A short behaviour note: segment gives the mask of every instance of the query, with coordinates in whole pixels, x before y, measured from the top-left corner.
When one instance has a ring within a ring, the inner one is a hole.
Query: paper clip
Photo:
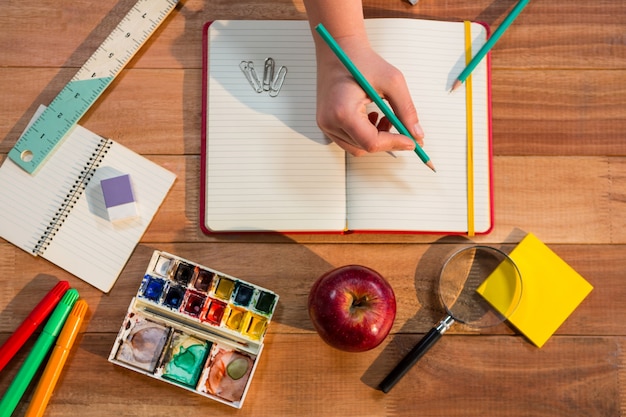
[[[263,87],[254,67],[254,63],[251,61],[242,61],[239,65],[241,70],[252,87],[257,93],[261,93],[263,91]]]
[[[276,97],[279,93],[285,80],[287,72],[287,68],[284,66],[280,66],[276,74],[271,83],[269,91],[269,95],[272,97]]]
[[[275,64],[273,58],[269,57],[265,59],[263,79],[263,91],[269,91],[274,77],[274,72]]]
[[[287,72],[287,68],[281,65],[276,72],[275,69],[275,62],[273,58],[269,57],[265,59],[263,75],[262,81],[260,80],[254,67],[253,61],[241,61],[239,67],[256,93],[260,93],[267,90],[270,97],[276,97],[279,93],[285,80]]]

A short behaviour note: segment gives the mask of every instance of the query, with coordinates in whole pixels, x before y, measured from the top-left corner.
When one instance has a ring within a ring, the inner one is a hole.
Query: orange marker
[[[83,300],[78,300],[75,304],[67,319],[57,340],[56,344],[34,393],[32,399],[25,416],[30,417],[39,416],[43,416],[49,400],[62,371],[73,344],[78,334],[87,311],[88,307],[87,303]]]

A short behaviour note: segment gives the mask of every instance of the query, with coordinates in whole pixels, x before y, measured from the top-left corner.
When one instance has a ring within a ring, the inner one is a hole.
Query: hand
[[[389,122],[384,118],[376,125],[377,114],[373,121],[365,108],[371,101],[337,58],[328,54],[318,56],[317,122],[321,130],[332,140],[352,155],[359,156],[371,152],[402,150],[414,150],[415,144],[411,139],[399,134],[389,132]],[[418,143],[423,144],[423,131],[419,125],[418,116],[402,73],[368,47],[349,48],[351,41],[344,38],[341,43],[355,64],[372,85],[390,104],[396,114],[414,136]]]

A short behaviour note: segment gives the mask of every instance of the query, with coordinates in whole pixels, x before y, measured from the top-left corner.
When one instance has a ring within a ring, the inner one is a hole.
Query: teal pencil
[[[455,90],[462,85],[462,84],[490,50],[492,49],[495,44],[527,5],[530,0],[520,0],[490,37],[480,50],[474,56],[465,68],[457,78],[453,85],[451,91]]]
[[[365,92],[369,97],[378,107],[398,131],[400,133],[412,139],[415,143],[415,152],[425,165],[426,164],[431,170],[435,171],[434,165],[428,156],[413,137],[408,130],[383,100],[350,59],[322,24],[318,24],[315,28],[317,32],[335,54]]]

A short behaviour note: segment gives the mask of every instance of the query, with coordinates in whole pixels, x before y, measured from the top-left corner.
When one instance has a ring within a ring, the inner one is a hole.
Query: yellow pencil
[[[40,380],[36,388],[25,416],[30,417],[39,416],[43,416],[50,398],[68,357],[73,344],[78,334],[87,311],[88,307],[87,303],[83,300],[78,300],[75,304],[67,319],[57,340],[56,344]]]

